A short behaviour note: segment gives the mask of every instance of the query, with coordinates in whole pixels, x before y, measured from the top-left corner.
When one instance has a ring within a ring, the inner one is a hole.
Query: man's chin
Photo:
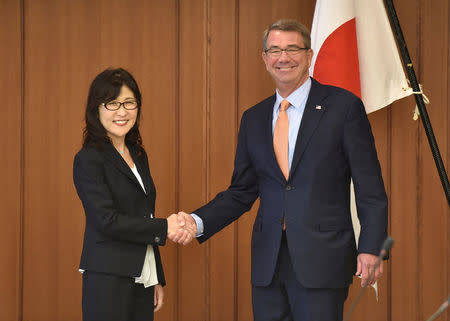
[[[294,85],[296,83],[296,79],[293,77],[280,77],[277,82],[278,83],[281,85],[286,86]]]

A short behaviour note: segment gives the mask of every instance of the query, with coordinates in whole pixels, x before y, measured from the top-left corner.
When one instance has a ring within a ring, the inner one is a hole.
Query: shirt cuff
[[[199,216],[194,213],[191,214],[191,215],[195,221],[197,226],[197,232],[196,237],[198,237],[202,236],[204,232],[204,228],[203,221]]]

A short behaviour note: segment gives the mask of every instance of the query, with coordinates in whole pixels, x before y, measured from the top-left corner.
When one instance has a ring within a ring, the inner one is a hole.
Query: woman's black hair
[[[142,99],[140,91],[134,78],[127,70],[120,68],[115,69],[107,69],[97,75],[90,86],[85,113],[85,121],[86,125],[83,131],[83,146],[93,146],[99,148],[106,143],[111,142],[104,127],[101,123],[99,117],[99,107],[102,103],[106,103],[115,99],[119,96],[122,86],[127,86],[134,94],[137,104],[138,111],[136,121],[134,125],[126,135],[125,142],[136,147],[139,152],[143,151],[142,141],[139,129],[139,124],[141,108],[141,103]]]

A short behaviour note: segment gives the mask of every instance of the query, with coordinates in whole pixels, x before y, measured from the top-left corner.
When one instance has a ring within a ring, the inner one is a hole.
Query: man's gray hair
[[[263,32],[263,51],[267,50],[267,39],[269,35],[270,31],[276,30],[285,31],[293,31],[299,33],[302,37],[305,48],[311,49],[311,41],[309,29],[301,23],[296,20],[292,19],[281,19],[268,26],[270,27]]]

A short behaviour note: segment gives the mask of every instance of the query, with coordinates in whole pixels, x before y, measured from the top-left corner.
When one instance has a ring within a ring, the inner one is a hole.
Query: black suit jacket
[[[299,130],[289,177],[286,181],[277,163],[273,147],[272,121],[275,96],[270,97],[247,110],[242,116],[235,159],[235,166],[230,187],[209,203],[193,212],[202,218],[204,225],[204,235],[198,239],[203,242],[250,209],[256,198],[260,196],[260,206],[254,223],[251,243],[252,255],[252,283],[257,286],[267,286],[271,282],[275,269],[281,237],[283,217],[286,221],[286,233],[291,260],[299,282],[309,288],[335,288],[348,286],[352,281],[356,266],[357,253],[350,212],[350,180],[354,181],[356,201],[361,228],[358,252],[378,254],[387,233],[387,199],[370,126],[362,101],[349,92],[336,87],[322,85],[313,79],[310,93],[307,101]]]
[[[145,256],[147,244],[153,245],[155,256],[159,283],[165,284],[165,280],[158,247],[165,244],[167,235],[167,220],[154,218],[156,191],[150,172],[146,153],[142,152],[139,156],[136,147],[127,145],[140,175],[147,193],[145,193],[129,167],[121,156],[109,142],[100,148],[84,147],[75,155],[73,173],[74,183],[86,214],[86,222],[83,247],[80,266],[81,269],[132,277],[137,277],[141,274]]]

